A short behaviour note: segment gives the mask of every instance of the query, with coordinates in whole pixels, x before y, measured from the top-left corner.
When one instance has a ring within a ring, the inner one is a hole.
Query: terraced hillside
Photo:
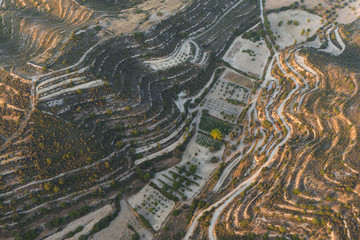
[[[16,133],[18,129],[29,116],[31,111],[31,82],[18,76],[9,74],[5,69],[1,69],[1,107],[1,131],[2,139],[1,143],[4,144],[7,139]]]
[[[1,103],[0,170],[0,239],[279,239],[358,239],[359,209],[357,118],[359,37],[359,21],[345,25],[332,21],[334,16],[320,8],[307,9],[303,3],[286,3],[278,9],[269,7],[268,2],[251,0],[229,1],[198,0],[171,6],[171,2],[143,1],[85,1],[80,3],[71,0],[49,1],[0,1],[2,17],[1,41],[3,68],[0,72]],[[336,3],[329,3],[341,15]]]
[[[220,190],[218,200],[208,198],[212,204],[197,213],[185,239],[194,234],[198,238],[206,236],[210,239],[237,239],[241,236],[252,239],[285,236],[294,239],[359,239],[358,198],[358,164],[356,158],[358,152],[356,148],[358,127],[354,115],[358,85],[358,66],[349,63],[350,59],[357,59],[349,51],[359,51],[351,46],[352,33],[355,25],[343,27],[341,31],[349,41],[345,43],[339,33],[339,28],[329,24],[320,28],[316,35],[310,38],[313,42],[294,45],[280,52],[273,48],[273,59],[263,81],[247,114],[249,120],[242,137],[246,143],[242,149],[240,157],[235,159],[239,163],[235,168],[232,161],[225,181],[230,183]],[[321,37],[326,44],[319,43],[320,50],[316,50],[315,42]],[[270,36],[275,44],[282,39]],[[201,224],[199,230],[194,231],[197,223]],[[218,190],[215,185],[213,192]]]
[[[1,24],[1,49],[3,53],[2,62],[8,64],[17,61],[29,61],[36,64],[45,66],[63,52],[62,47],[68,41],[72,32],[88,23],[92,16],[93,10],[80,5],[73,1],[42,1],[42,2],[22,0],[23,1],[11,1],[6,0],[1,2],[2,19]]]

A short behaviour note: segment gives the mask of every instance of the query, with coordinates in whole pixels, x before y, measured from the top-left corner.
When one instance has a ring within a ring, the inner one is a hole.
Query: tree
[[[64,183],[64,179],[62,178],[60,178],[58,182],[59,182],[60,185],[63,185]]]
[[[230,132],[230,140],[233,140],[238,136],[238,132],[234,130]]]
[[[86,240],[87,239],[85,235],[81,235],[79,238],[79,240]]]
[[[320,220],[317,218],[313,218],[312,221],[313,224],[319,226],[320,224]]]
[[[151,178],[149,173],[147,173],[143,175],[143,179],[146,181],[149,181],[150,179]]]
[[[120,149],[121,148],[124,146],[124,143],[120,141],[119,140],[116,144],[116,147]]]
[[[196,173],[197,169],[197,166],[193,164],[193,165],[190,166],[189,169],[192,173]]]
[[[52,188],[52,183],[51,182],[48,182],[44,183],[44,189],[48,191],[50,191]]]
[[[139,234],[136,232],[132,235],[131,240],[140,240],[141,239]]]
[[[262,126],[265,128],[270,128],[272,125],[270,121],[269,120],[265,120],[262,122]]]
[[[179,215],[180,211],[177,209],[176,209],[172,211],[172,215],[175,216]]]
[[[210,134],[211,134],[212,138],[215,140],[222,140],[222,136],[223,138],[221,131],[218,129],[213,129]]]
[[[57,193],[60,191],[59,187],[55,185],[53,189],[54,192]]]
[[[212,157],[210,161],[213,163],[217,163],[219,161],[218,157],[214,156],[215,157]]]
[[[280,226],[279,229],[280,234],[281,233],[285,233],[286,232],[286,228],[284,226]]]
[[[109,115],[113,115],[113,111],[111,109],[107,109],[106,114]]]

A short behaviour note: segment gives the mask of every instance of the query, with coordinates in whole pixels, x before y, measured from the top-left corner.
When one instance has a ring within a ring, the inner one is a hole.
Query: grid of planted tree
[[[182,200],[187,200],[186,192],[192,192],[191,186],[193,185],[200,186],[196,181],[203,178],[197,174],[198,170],[196,164],[189,164],[181,166],[182,167],[175,166],[176,171],[172,171],[170,170],[168,174],[163,174],[158,178],[156,179],[157,183],[153,182],[149,185],[154,187],[170,199],[175,201]]]
[[[215,140],[203,134],[199,133],[196,138],[196,143],[200,145],[210,149],[214,149],[216,151],[220,150],[222,146],[222,142],[218,141]]]

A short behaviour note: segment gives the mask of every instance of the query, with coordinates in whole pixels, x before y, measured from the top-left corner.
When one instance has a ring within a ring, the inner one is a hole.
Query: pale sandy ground
[[[295,60],[297,64],[299,64],[300,67],[314,75],[316,75],[316,72],[305,63],[305,57],[298,54],[295,54]]]
[[[145,14],[144,13],[134,14],[130,12],[128,13],[124,13],[120,15],[119,14],[117,18],[104,18],[99,21],[99,25],[113,33],[115,34],[113,35],[119,35],[125,33],[129,33],[133,32],[138,25],[140,21],[141,21],[145,18]]]
[[[336,14],[338,14],[336,21],[340,23],[341,24],[348,24],[352,22],[357,19],[360,15],[360,0],[356,0],[352,2],[347,1],[341,1],[340,4],[344,4],[346,2],[350,4],[341,9],[336,9]],[[297,2],[301,2],[297,0],[266,0],[265,4],[265,8],[268,9],[278,9],[285,6],[290,6],[292,3]],[[307,6],[308,9],[312,9],[320,4],[325,8],[323,9],[330,9],[331,7],[331,3],[325,0],[305,0],[303,4]]]
[[[295,39],[297,43],[306,42],[307,37],[305,33],[302,37],[301,32],[304,28],[305,30],[310,29],[308,36],[312,36],[322,25],[321,20],[322,18],[316,15],[307,12],[302,10],[288,10],[281,12],[277,13],[275,12],[268,15],[268,18],[270,22],[271,28],[274,33],[276,37],[276,44],[279,45],[280,49],[283,49],[290,46],[294,44]],[[290,20],[298,21],[300,25],[296,26],[293,24],[290,25],[286,23]],[[283,23],[279,28],[278,24],[281,20]],[[310,19],[310,22],[307,20]]]
[[[249,73],[258,77],[260,77],[264,69],[267,62],[269,55],[270,57],[270,52],[266,45],[265,41],[262,39],[255,43],[250,40],[242,38],[240,35],[232,44],[229,49],[224,56],[223,60],[227,62],[232,66],[237,69],[244,72]],[[242,52],[245,50],[252,50],[256,56],[251,56],[246,52]]]
[[[238,73],[231,69],[227,68],[226,69],[222,75],[220,77],[221,80],[228,81],[236,84],[245,88],[250,89],[253,87],[253,81],[249,78]]]
[[[196,143],[196,139],[198,134],[195,134],[193,138],[190,141],[185,151],[181,162],[175,166],[179,167],[192,165],[195,164],[198,170],[197,169],[196,175],[200,176],[202,179],[193,180],[189,175],[188,178],[197,182],[200,186],[193,184],[187,187],[192,191],[187,190],[182,193],[188,197],[186,198],[191,199],[202,187],[206,183],[208,178],[210,174],[217,166],[217,164],[211,163],[210,159],[214,156],[218,157],[220,160],[223,153],[225,147],[224,146],[218,151],[214,153],[211,153],[208,148],[202,146]],[[173,183],[162,175],[164,174],[171,178],[170,170],[177,173],[178,169],[175,167],[173,167],[161,172],[156,174],[154,182],[159,186],[162,184],[156,179],[160,179],[170,185]],[[180,197],[181,199],[180,195],[176,195]]]
[[[357,19],[360,15],[360,0],[356,0],[353,2],[348,4],[350,5],[344,8],[337,11],[338,16],[336,19],[336,21],[342,24],[347,24],[351,23]],[[355,10],[351,9],[352,6]]]
[[[209,114],[217,118],[222,119],[228,122],[235,123],[237,120],[243,109],[243,107],[239,105],[234,105],[226,101],[227,98],[237,100],[241,102],[246,103],[249,95],[248,91],[247,94],[243,88],[237,88],[231,85],[229,81],[223,80],[219,80],[214,86],[209,93],[206,99],[204,106],[209,110]],[[228,119],[224,119],[221,112],[225,112],[227,114],[232,114],[237,117],[231,121]],[[214,103],[219,103],[223,104],[223,107],[217,107],[219,108],[214,107]],[[230,91],[233,91],[233,94],[231,95]]]
[[[153,70],[157,71],[158,70],[165,70],[187,61],[188,61],[193,64],[198,64],[202,66],[205,62],[207,59],[207,53],[202,53],[196,42],[195,42],[191,40],[187,40],[180,43],[173,52],[173,53],[168,56],[162,57],[163,58],[152,59],[148,61],[143,62],[150,66]],[[194,47],[194,51],[192,51],[191,47]]]
[[[128,199],[130,206],[140,214],[146,218],[155,230],[159,230],[168,215],[172,210],[176,204],[174,202],[166,198],[158,191],[148,185],[139,192]],[[149,211],[150,208],[154,208],[154,211],[152,212]],[[155,206],[155,202],[158,202],[157,206]],[[149,205],[143,206],[144,203]]]
[[[134,232],[128,229],[128,224],[134,227],[134,228],[140,235],[142,240],[149,240],[153,238],[153,234],[142,225],[134,214],[125,199],[120,202],[121,210],[118,216],[112,221],[108,227],[90,237],[89,239],[94,240],[126,240],[130,239]]]
[[[300,1],[296,0],[266,0],[265,3],[265,9],[277,9],[286,6],[290,6],[291,4],[295,2],[299,2],[300,4]],[[325,0],[305,0],[304,3],[308,8],[312,8],[317,5],[320,4],[324,7],[328,7],[330,5],[328,4],[327,4]]]
[[[191,44],[190,41],[185,41],[169,56],[164,58],[158,59],[157,60],[145,61],[146,64],[149,64],[152,69],[156,71],[157,70],[164,70],[175,66],[179,64],[184,62],[192,56],[191,48]]]
[[[209,110],[209,115],[223,120],[227,122],[235,124],[241,113],[243,108],[239,106],[233,105],[229,103],[225,100],[213,98],[207,98],[204,106]],[[229,118],[225,119],[221,113],[222,112],[223,112],[228,115],[231,115],[236,116],[230,119]],[[216,105],[219,107],[214,107],[214,105]]]
[[[116,19],[114,18],[109,18],[105,17],[100,20],[100,25],[101,25],[108,30],[114,33],[114,35],[119,35],[123,33],[131,33],[135,30],[144,30],[176,13],[187,5],[191,1],[187,0],[183,1],[175,0],[165,0],[161,1],[157,0],[148,0],[134,8],[129,9],[118,15]],[[143,21],[148,13],[149,18],[147,21]],[[145,11],[147,13],[137,13],[135,12]]]
[[[306,42],[304,45],[304,47],[307,47],[320,48],[322,43],[321,42],[319,36],[317,36],[315,40],[310,42]]]
[[[47,95],[41,96],[38,101],[42,101],[59,96],[60,95],[79,90],[85,89],[92,88],[103,85],[105,81],[101,80],[96,80],[87,83],[81,84],[71,88],[62,89],[60,90]]]
[[[230,86],[231,83],[225,80],[221,80],[217,82],[217,83],[214,87],[210,92],[208,96],[209,100],[210,98],[217,99],[221,99],[225,100],[228,98],[235,99],[244,103],[246,103],[249,94],[249,90],[248,92],[243,88],[238,88],[231,85]],[[231,96],[230,90],[234,92]],[[226,93],[226,88],[228,88],[228,89]]]
[[[76,83],[81,81],[81,80],[85,81],[86,77],[78,77],[76,78],[71,78],[60,82],[49,86],[48,87],[44,87],[38,90],[37,91],[37,95],[39,95],[50,91],[63,86],[67,85],[71,83]]]
[[[78,239],[81,235],[90,232],[90,231],[94,225],[98,222],[104,217],[111,214],[114,209],[111,205],[107,205],[103,207],[74,221],[73,221],[66,226],[63,230],[52,235],[46,238],[46,240],[56,240],[64,238],[70,231],[74,231],[77,227],[82,226],[84,227],[82,231],[76,234],[71,238],[67,238],[75,240]]]

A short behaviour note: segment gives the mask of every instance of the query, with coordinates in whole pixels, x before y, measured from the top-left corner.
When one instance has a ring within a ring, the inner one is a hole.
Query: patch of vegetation
[[[202,130],[209,133],[213,130],[215,129],[219,129],[220,131],[226,135],[227,135],[233,130],[233,126],[220,120],[213,117],[205,113],[203,113],[201,119],[199,127]]]
[[[45,179],[92,163],[96,160],[102,158],[105,154],[105,150],[101,144],[83,133],[82,131],[71,125],[39,111],[36,111],[29,120],[37,123],[32,126],[31,144],[29,144],[29,149],[33,158],[33,164],[23,171],[24,177],[37,175],[41,179]]]
[[[151,181],[149,185],[160,192],[163,196],[175,202],[178,202],[179,200],[179,198],[159,187],[154,183],[152,182]]]
[[[198,134],[196,139],[196,143],[202,146],[209,148],[214,148],[215,152],[216,151],[220,150],[222,146],[222,142],[217,141],[207,136],[202,134]]]
[[[55,218],[52,220],[47,222],[46,225],[47,228],[57,227],[64,224],[74,220],[89,213],[91,209],[86,205],[77,210],[72,211],[70,214],[64,217],[59,217]]]
[[[91,234],[98,232],[107,227],[110,225],[111,221],[115,219],[117,215],[118,214],[114,215],[116,214],[112,214],[108,216],[107,216],[102,219],[97,223],[94,225],[91,231]]]
[[[243,103],[243,102],[236,99],[227,98],[226,101],[234,105],[238,105],[244,107],[248,104]]]
[[[153,230],[152,226],[151,225],[145,217],[141,215],[139,215],[139,217],[141,221],[144,226],[151,230]]]
[[[213,176],[213,180],[217,181],[220,177],[226,166],[226,163],[222,162],[219,167],[215,172]]]
[[[262,29],[258,31],[254,30],[245,32],[242,36],[244,39],[248,39],[254,42],[261,41],[259,40],[265,36],[265,31]]]

